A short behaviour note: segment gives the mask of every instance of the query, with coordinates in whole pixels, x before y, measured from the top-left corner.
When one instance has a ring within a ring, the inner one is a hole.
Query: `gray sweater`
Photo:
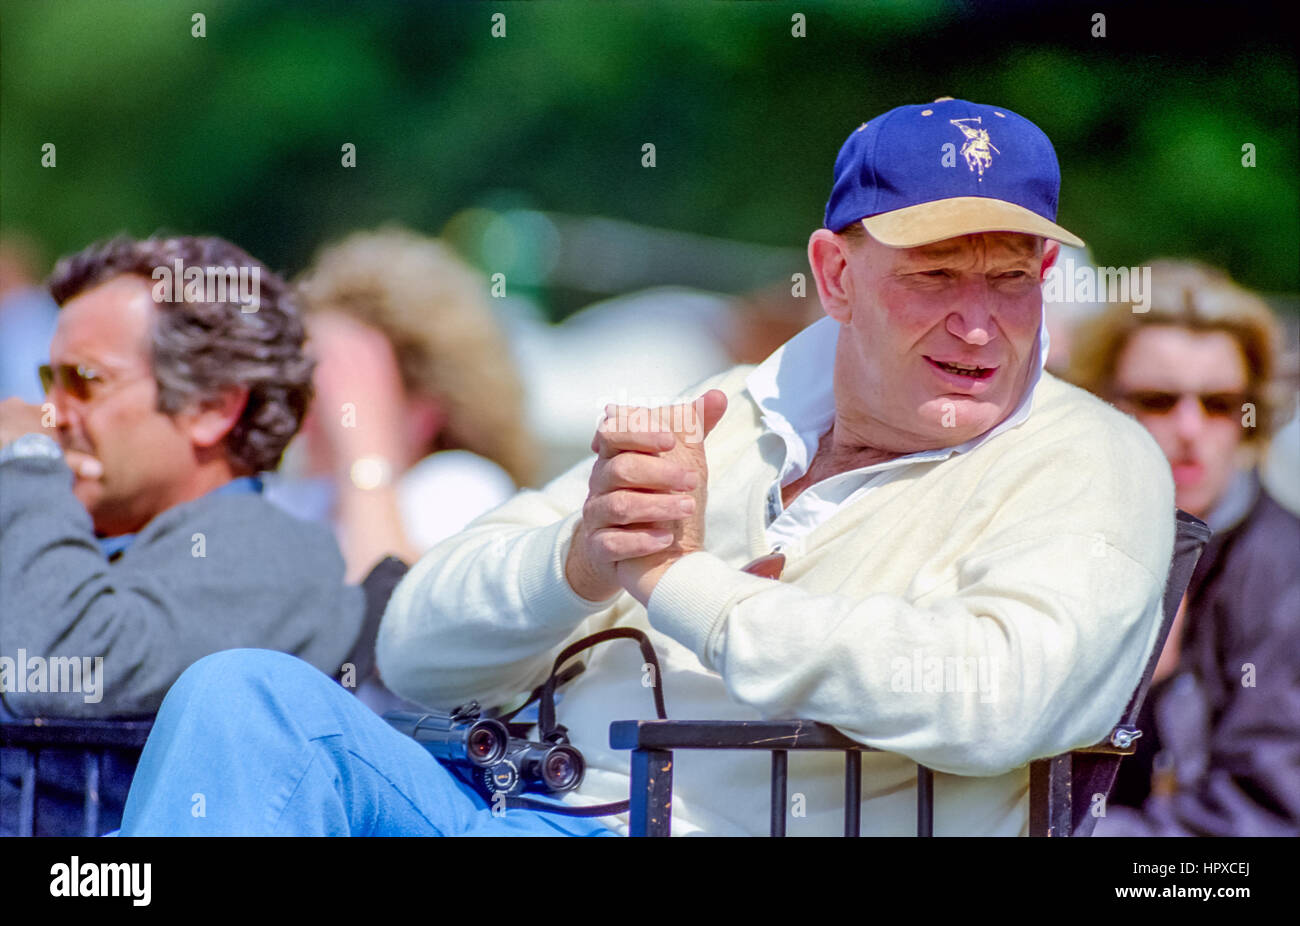
[[[365,606],[361,588],[344,584],[344,562],[328,529],[295,519],[254,494],[210,494],[164,511],[139,531],[130,547],[110,564],[99,549],[88,513],[71,491],[71,472],[61,459],[17,459],[0,464],[0,683],[4,705],[14,714],[77,717],[127,716],[154,713],[178,676],[197,659],[220,650],[245,647],[273,649],[296,655],[330,675],[335,673],[358,638]]]

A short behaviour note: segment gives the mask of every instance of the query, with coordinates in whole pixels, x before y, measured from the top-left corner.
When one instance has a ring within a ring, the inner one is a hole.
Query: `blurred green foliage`
[[[119,231],[213,233],[229,237],[280,270],[298,271],[323,241],[393,219],[436,234],[457,211],[502,195],[520,197],[537,209],[596,215],[753,242],[801,247],[820,220],[836,151],[849,130],[889,107],[949,95],[1002,105],[1033,119],[1052,137],[1064,170],[1060,222],[1087,239],[1099,263],[1128,266],[1158,255],[1202,257],[1266,293],[1300,290],[1296,68],[1282,24],[1249,7],[1118,5],[1107,10],[1106,37],[1093,37],[1092,6],[915,2],[513,3],[261,3],[244,0],[4,0],[0,34],[0,226],[32,235],[53,257]],[[57,168],[41,167],[41,145],[57,145]],[[356,144],[356,168],[341,167],[341,145]],[[657,167],[640,166],[644,142],[656,144]],[[490,34],[494,12],[506,13],[506,37]],[[791,36],[794,13],[806,15],[806,38]],[[206,16],[206,37],[191,36],[194,12]],[[1244,144],[1255,145],[1256,167],[1242,167]]]

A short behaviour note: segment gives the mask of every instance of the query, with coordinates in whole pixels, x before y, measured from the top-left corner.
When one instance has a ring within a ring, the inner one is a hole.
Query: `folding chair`
[[[0,748],[14,748],[20,751],[17,835],[31,836],[39,832],[37,794],[43,790],[39,772],[42,753],[52,750],[78,749],[82,773],[82,797],[81,836],[99,835],[102,806],[100,784],[107,781],[109,752],[113,751],[133,772],[153,724],[152,716],[117,719],[20,718],[0,720]],[[374,645],[379,624],[391,593],[409,567],[397,557],[387,557],[373,567],[362,583],[366,608],[358,640],[341,665],[350,666],[355,683],[353,692],[373,674],[375,666]],[[342,667],[334,678],[341,679]]]
[[[670,835],[673,761],[675,749],[732,749],[765,750],[771,753],[770,835],[785,836],[788,752],[792,750],[837,750],[846,753],[844,836],[860,836],[861,753],[879,751],[850,739],[831,726],[809,720],[763,721],[615,721],[610,728],[611,748],[631,750],[630,834],[634,836],[666,836]],[[1111,736],[1099,744],[1030,762],[1030,836],[1090,836],[1097,822],[1092,810],[1096,796],[1108,797],[1122,757],[1135,753],[1135,740],[1143,734],[1134,726],[1179,605],[1210,533],[1207,524],[1178,509],[1174,549],[1164,595],[1162,624],[1141,678]],[[917,764],[917,836],[933,836],[933,770]]]

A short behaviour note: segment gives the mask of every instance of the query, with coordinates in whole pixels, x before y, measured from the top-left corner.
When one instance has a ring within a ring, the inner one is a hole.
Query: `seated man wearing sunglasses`
[[[258,473],[276,467],[283,450],[298,429],[312,395],[312,364],[304,352],[304,329],[285,282],[240,249],[218,238],[177,237],[137,241],[119,238],[63,259],[47,284],[61,310],[43,378],[48,400],[38,407],[12,397],[0,403],[0,707],[20,716],[102,717],[152,714],[183,669],[207,654],[234,647],[257,646],[295,654],[328,674],[336,673],[360,634],[363,592],[344,585],[344,562],[329,531],[292,518],[261,498]],[[163,285],[169,273],[179,275],[174,287]]]
[[[1171,465],[1178,506],[1205,520],[1215,532],[1194,573],[1157,668],[1138,726],[1145,732],[1135,756],[1122,762],[1108,815],[1097,824],[1097,835],[1300,835],[1300,576],[1294,565],[1300,545],[1300,521],[1268,495],[1254,472],[1253,452],[1266,444],[1274,416],[1269,394],[1277,347],[1277,327],[1266,304],[1216,271],[1193,263],[1157,262],[1152,265],[1152,295],[1149,312],[1118,304],[1081,332],[1072,363],[1071,378],[1135,416],[1157,440]]]

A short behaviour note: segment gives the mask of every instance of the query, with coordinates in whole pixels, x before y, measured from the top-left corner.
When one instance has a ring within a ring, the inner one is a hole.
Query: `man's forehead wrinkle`
[[[944,241],[899,251],[902,261],[909,264],[925,264],[940,261],[961,259],[962,263],[977,263],[1009,258],[1018,259],[1034,259],[1039,255],[1041,239],[1022,235],[1004,235],[998,236],[978,235]]]
[[[970,244],[959,239],[953,239],[915,248],[902,250],[904,257],[919,260],[928,260],[947,257],[966,252],[970,248]]]

